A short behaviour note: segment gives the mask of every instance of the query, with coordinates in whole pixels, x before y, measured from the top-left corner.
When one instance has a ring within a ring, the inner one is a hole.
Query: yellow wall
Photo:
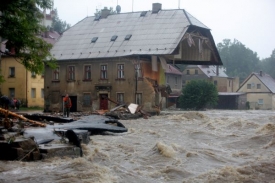
[[[253,109],[270,109],[274,110],[275,108],[275,104],[274,106],[275,100],[275,95],[270,92],[269,90],[256,76],[252,75],[252,77],[237,91],[242,92],[246,92],[247,94],[247,100],[250,104],[250,108]],[[247,84],[251,84],[251,89],[249,89],[247,88]],[[257,84],[261,84],[261,88],[259,89],[257,89]],[[261,99],[263,100],[263,104],[259,104],[259,99]]]
[[[239,90],[239,92],[270,92],[268,88],[262,83],[261,82],[257,77],[253,75]],[[251,89],[247,89],[247,84],[251,84],[254,83],[254,87],[251,86]],[[257,89],[257,84],[261,84],[261,89]]]
[[[44,107],[44,98],[41,97],[41,91],[44,87],[44,79],[42,76],[38,75],[37,74],[35,78],[31,76],[31,72],[26,72],[26,70],[24,66],[18,62],[12,57],[2,57],[1,62],[1,74],[4,76],[5,82],[0,86],[2,94],[11,97],[9,92],[9,88],[14,88],[15,90],[15,96],[13,97],[17,98],[23,102],[25,102],[27,97],[28,105],[28,107],[38,106],[40,107]],[[15,76],[13,77],[9,77],[10,73],[9,68],[11,67],[15,67]],[[36,98],[32,98],[31,95],[31,91],[32,87],[36,89]],[[27,96],[26,94],[27,91]]]
[[[247,96],[247,101],[248,101],[250,105],[250,109],[264,109],[262,110],[270,109],[274,110],[274,98],[273,94],[269,93],[270,94],[264,93],[248,93]],[[263,100],[263,104],[259,104],[258,102],[260,98],[261,99]]]

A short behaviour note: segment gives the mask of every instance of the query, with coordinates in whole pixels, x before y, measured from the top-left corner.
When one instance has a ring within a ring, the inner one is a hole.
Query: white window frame
[[[264,100],[262,99],[258,99],[258,103],[259,105],[263,105],[264,104]]]
[[[36,88],[31,88],[31,98],[36,98]]]
[[[59,80],[59,78],[60,68],[58,67],[54,70],[53,71],[53,80]]]
[[[125,75],[124,77],[124,64],[117,64],[117,78],[120,79],[124,79]]]

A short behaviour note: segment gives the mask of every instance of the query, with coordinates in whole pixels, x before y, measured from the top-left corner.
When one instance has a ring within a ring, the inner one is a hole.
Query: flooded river
[[[55,158],[34,162],[0,161],[0,183],[32,182],[63,183],[128,183],[180,183],[199,182],[215,183],[234,182],[239,183],[243,182],[252,183],[275,183],[275,112],[255,110],[243,111],[228,111],[210,110],[208,111],[162,111],[159,116],[154,116],[148,119],[126,120],[120,120],[128,129],[128,133],[99,135],[92,136],[89,145],[83,145],[84,157],[75,159],[69,158]]]

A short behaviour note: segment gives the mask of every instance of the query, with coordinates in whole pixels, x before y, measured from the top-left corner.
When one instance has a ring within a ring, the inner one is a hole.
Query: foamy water
[[[83,145],[84,157],[75,159],[67,158],[55,158],[34,162],[24,162],[0,161],[0,182],[49,182],[66,183],[70,182],[105,183],[145,183],[210,182],[216,183],[233,182],[260,182],[275,183],[275,111],[227,111],[211,110],[209,111],[190,112],[182,111],[163,111],[160,116],[155,116],[148,119],[128,120],[120,120],[128,129],[128,133],[118,134],[112,134],[91,136],[91,142],[87,145]]]

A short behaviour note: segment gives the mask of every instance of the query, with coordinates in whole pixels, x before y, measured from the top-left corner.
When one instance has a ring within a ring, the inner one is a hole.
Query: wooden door
[[[108,95],[106,94],[100,94],[100,110],[108,110]]]

